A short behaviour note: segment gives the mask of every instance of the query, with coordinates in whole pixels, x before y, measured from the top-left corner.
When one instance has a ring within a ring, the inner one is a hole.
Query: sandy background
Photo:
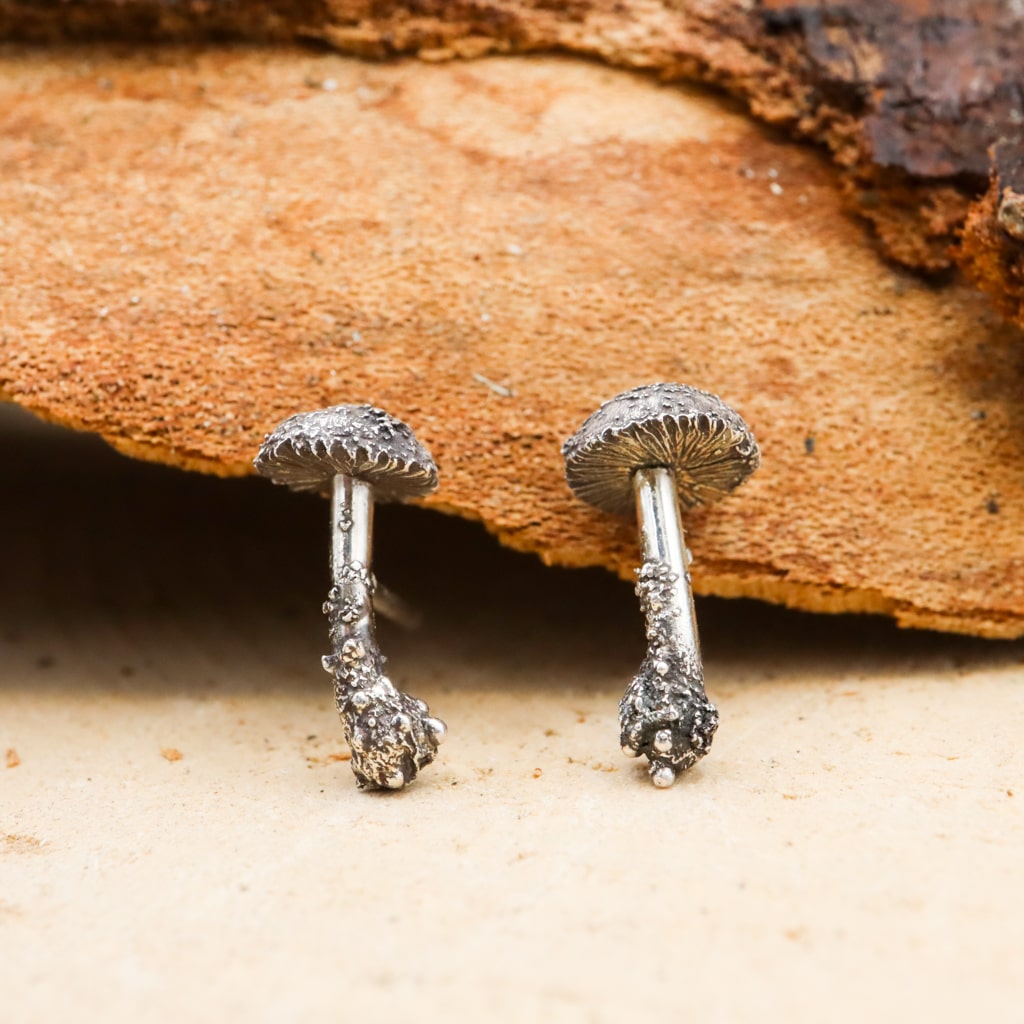
[[[383,509],[377,526],[378,575],[427,612],[419,633],[381,626],[395,680],[426,699],[451,728],[441,760],[399,796],[367,796],[354,790],[320,657],[325,650],[326,506],[252,480],[217,481],[123,459],[92,439],[37,426],[9,410],[1,419],[0,529],[5,540],[0,595],[0,990],[7,1020],[274,1020],[702,1021],[1011,1020],[1024,996],[1022,645],[899,631],[877,618],[816,618],[739,601],[700,602],[709,689],[723,715],[713,754],[671,791],[656,791],[616,747],[615,704],[642,653],[642,627],[630,586],[596,570],[558,571],[499,548],[477,527],[416,509]]]

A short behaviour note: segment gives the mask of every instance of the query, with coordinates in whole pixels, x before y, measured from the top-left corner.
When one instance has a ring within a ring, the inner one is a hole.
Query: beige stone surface
[[[634,530],[574,501],[564,485],[559,444],[601,400],[638,383],[679,379],[719,394],[743,413],[763,445],[763,468],[733,499],[687,518],[702,592],[756,597],[809,609],[882,611],[904,624],[1004,637],[1024,632],[1024,450],[1021,445],[1019,332],[998,321],[987,300],[962,283],[936,288],[887,265],[844,208],[834,172],[822,156],[771,137],[718,98],[590,65],[547,58],[379,66],[303,51],[7,51],[0,81],[0,394],[56,420],[95,432],[130,454],[223,474],[246,473],[263,433],[298,408],[369,400],[408,420],[437,457],[442,479],[435,506],[482,522],[505,543],[557,564],[602,565],[628,576],[636,553]]]
[[[8,544],[0,591],[0,835],[0,988],[7,1013],[18,1021],[451,1020],[610,1022],[650,1017],[716,1021],[1013,1020],[1024,992],[1023,761],[1024,646],[899,631],[878,617],[817,618],[741,601],[700,603],[709,688],[723,712],[714,752],[672,790],[656,791],[616,747],[615,703],[642,651],[641,623],[627,585],[597,571],[557,571],[498,547],[477,527],[418,509],[384,509],[378,524],[379,574],[428,613],[419,633],[381,627],[394,677],[446,717],[452,733],[439,761],[403,794],[371,796],[354,791],[319,654],[324,649],[325,505],[250,481],[218,481],[125,461],[91,440],[35,431],[8,417],[0,427],[6,467],[0,526]]]

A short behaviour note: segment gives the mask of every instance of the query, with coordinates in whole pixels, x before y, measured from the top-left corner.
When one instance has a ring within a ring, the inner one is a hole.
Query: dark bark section
[[[980,288],[991,295],[1001,312],[1024,326],[1024,148],[1019,139],[998,143],[992,150],[993,163],[989,188],[983,199],[972,208],[965,227],[959,261],[967,274]]]
[[[0,0],[0,37],[8,41],[34,43],[117,41],[148,43],[164,42],[187,43],[234,41],[278,43],[295,41],[300,26],[323,24],[329,18],[328,5],[324,0]]]
[[[796,35],[803,67],[798,69],[823,105],[832,99],[863,122],[863,140],[872,162],[882,168],[893,169],[926,179],[988,176],[987,149],[1019,119],[1024,101],[1024,21],[1006,2],[965,2],[961,0],[867,0],[800,5],[765,0],[764,13],[767,31]]]
[[[1004,139],[1004,163],[1024,154],[1024,22],[1013,0],[824,0],[815,3],[763,0],[751,7],[737,0],[665,0],[661,8],[628,0],[460,0],[65,0],[0,0],[0,39],[40,42],[109,39],[143,42],[320,42],[343,52],[380,60],[408,53],[435,59],[554,49],[657,72],[667,79],[702,80],[741,96],[759,118],[828,147],[843,172],[843,184],[854,208],[874,225],[887,255],[925,272],[944,270],[961,257],[957,244],[971,204],[985,193],[992,145]],[[1016,210],[997,204],[994,216],[1004,229]],[[981,204],[971,217],[975,221],[990,208]]]
[[[997,218],[999,225],[1008,236],[1018,242],[1024,242],[1024,148],[1019,141],[1013,142],[1005,139],[994,148],[993,157],[993,182],[995,187],[997,202]]]
[[[787,72],[801,112],[796,123],[801,132],[828,143],[839,164],[847,169],[846,188],[858,211],[874,223],[887,252],[901,262],[926,270],[941,270],[952,263],[954,246],[971,202],[983,193],[989,172],[989,146],[1005,136],[1019,136],[1024,106],[1024,23],[1008,2],[949,0],[866,0],[804,4],[765,0],[762,9],[765,41],[752,43]]]

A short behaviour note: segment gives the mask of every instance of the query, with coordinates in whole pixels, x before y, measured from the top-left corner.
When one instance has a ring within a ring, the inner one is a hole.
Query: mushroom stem
[[[334,476],[332,488],[332,585],[324,610],[328,618],[332,653],[323,659],[324,666],[334,677],[336,702],[352,754],[351,765],[360,788],[401,789],[414,778],[420,769],[432,761],[446,730],[442,721],[430,717],[425,703],[397,690],[384,673],[385,661],[376,639],[373,603],[375,582],[370,569],[372,544],[373,500],[372,489],[366,482],[341,474]]]
[[[376,660],[383,669],[383,660],[376,640],[374,613],[372,600],[375,582],[370,569],[372,548],[373,506],[372,490],[368,484],[349,476],[338,475],[333,478],[331,567],[332,579],[331,601],[337,605],[334,613],[328,612],[330,636],[335,655],[341,658],[346,650],[351,654],[361,648],[365,653],[365,661],[368,666]],[[357,680],[348,678],[345,684],[350,685]]]
[[[628,688],[620,705],[621,743],[628,756],[646,755],[650,761],[649,773],[655,785],[663,788],[672,785],[677,773],[694,765],[708,750],[718,722],[718,711],[706,696],[688,563],[675,480],[669,468],[657,467],[636,470],[633,479],[644,564],[638,571],[636,589],[646,621],[648,651],[640,670]]]
[[[665,621],[671,625],[673,645],[681,649],[685,647],[700,664],[700,651],[694,605],[688,570],[689,554],[686,548],[675,481],[670,470],[659,467],[638,470],[633,478],[644,563],[663,563],[683,584],[671,590],[671,607],[665,614]]]
[[[371,560],[374,504],[371,487],[366,483],[350,476],[338,475],[334,477],[332,499],[332,518],[334,526],[332,533],[332,577],[335,584],[343,582],[345,568],[355,562],[360,563],[368,568]]]

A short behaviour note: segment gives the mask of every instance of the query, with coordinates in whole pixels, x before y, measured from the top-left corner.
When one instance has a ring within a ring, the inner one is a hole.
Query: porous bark
[[[464,0],[460,2],[367,0],[0,0],[0,37],[19,40],[96,39],[193,42],[219,40],[322,43],[344,53],[378,59],[410,54],[434,61],[501,53],[566,52],[656,73],[663,80],[700,81],[740,96],[758,118],[827,146],[844,173],[844,190],[856,210],[873,224],[886,254],[908,266],[931,272],[949,269],[959,254],[955,244],[971,203],[982,195],[989,172],[988,148],[1006,138],[1020,150],[1024,117],[1024,20],[1013,0],[820,0],[798,4],[787,0],[578,0],[558,5],[545,0]],[[988,290],[1000,290],[1002,281],[985,279]],[[988,206],[980,206],[974,219],[985,216]]]
[[[961,261],[969,277],[991,295],[1002,313],[1024,326],[1024,148],[1019,141],[1003,141],[994,147],[990,186],[983,199],[972,208],[965,229]]]
[[[1002,637],[1024,634],[1024,451],[1020,410],[1024,345],[975,290],[955,281],[939,287],[880,260],[860,225],[846,214],[834,168],[811,148],[794,146],[712,96],[581,62],[532,57],[464,63],[369,63],[303,50],[151,50],[127,54],[88,48],[8,53],[0,81],[0,394],[63,423],[96,432],[129,454],[216,473],[245,474],[264,432],[295,411],[342,402],[373,402],[407,421],[433,452],[442,475],[434,506],[482,521],[506,543],[565,565],[604,565],[630,577],[638,561],[635,527],[578,503],[565,485],[559,445],[603,399],[639,383],[678,379],[719,394],[742,413],[762,444],[763,467],[729,499],[686,517],[699,592],[758,597],[809,609],[877,611],[909,624]]]

